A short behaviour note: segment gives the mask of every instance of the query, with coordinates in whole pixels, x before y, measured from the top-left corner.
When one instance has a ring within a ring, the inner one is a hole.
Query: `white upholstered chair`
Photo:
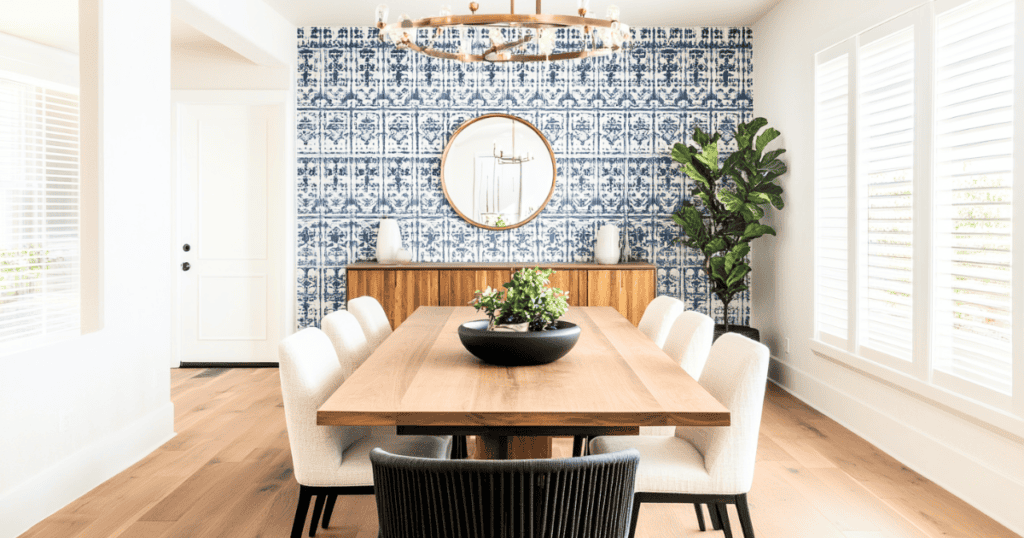
[[[280,345],[280,375],[286,422],[295,477],[300,486],[299,500],[291,536],[300,538],[311,499],[316,497],[309,536],[314,535],[323,513],[323,528],[328,527],[337,495],[373,494],[372,470],[368,455],[373,448],[379,447],[391,453],[430,458],[447,458],[449,438],[426,436],[397,436],[394,428],[322,426],[316,424],[316,411],[342,383],[346,376],[329,338],[317,328],[307,328],[283,340]]]
[[[357,319],[363,330],[370,347],[371,353],[392,333],[392,328],[385,312],[381,305],[374,297],[364,296],[349,300],[347,308]]]
[[[708,392],[729,409],[731,425],[727,427],[678,427],[674,436],[607,436],[595,438],[590,444],[591,453],[600,454],[635,448],[641,453],[641,460],[635,488],[631,538],[634,534],[641,503],[695,503],[701,530],[705,528],[700,504],[708,504],[716,527],[721,526],[728,537],[732,537],[726,505],[735,503],[745,538],[754,538],[746,495],[752,485],[769,358],[768,349],[763,345],[734,333],[726,333],[713,345],[708,361],[699,381]]]
[[[667,296],[658,296],[646,308],[637,328],[660,347],[663,347],[669,334],[671,328],[676,319],[685,311],[685,305],[678,299]]]
[[[712,346],[715,323],[713,319],[704,314],[694,311],[685,311],[676,318],[669,331],[667,339],[662,347],[666,354],[674,360],[694,379],[699,379],[706,363]],[[676,427],[672,426],[657,426],[653,427],[640,427],[639,435],[658,435],[671,436],[675,434]]]
[[[333,346],[341,367],[345,379],[349,376],[369,357],[373,350],[360,323],[352,312],[342,310],[338,310],[324,317],[321,321],[322,330],[328,337]]]

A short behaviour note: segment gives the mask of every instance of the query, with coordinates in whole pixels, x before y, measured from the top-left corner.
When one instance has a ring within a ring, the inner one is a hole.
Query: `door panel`
[[[616,271],[598,270],[588,271],[587,284],[589,306],[610,306],[615,308],[634,325],[638,325],[647,306],[654,298],[655,291],[654,282],[654,275],[653,271],[629,270]]]
[[[283,285],[280,267],[283,208],[271,203],[270,191],[278,189],[284,173],[282,154],[283,133],[279,106],[220,105],[183,105],[179,107],[177,147],[179,187],[179,243],[192,246],[188,252],[179,251],[179,259],[190,264],[189,271],[179,271],[180,313],[180,357],[182,362],[277,362],[277,345],[280,340],[283,311],[281,303]]]
[[[439,271],[429,270],[394,270],[395,278],[396,301],[389,316],[395,329],[420,306],[435,306],[439,304]]]
[[[557,270],[550,278],[550,286],[556,288],[569,292],[569,296],[568,301],[570,306],[588,306],[588,290],[587,282],[588,272],[584,270]]]
[[[496,289],[504,289],[504,284],[511,280],[511,269],[498,269],[496,270],[444,270],[440,272],[440,294],[441,306],[467,306],[473,299],[477,290],[483,290],[489,286]]]

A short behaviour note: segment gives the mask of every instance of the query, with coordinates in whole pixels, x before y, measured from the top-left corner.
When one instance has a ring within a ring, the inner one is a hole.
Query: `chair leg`
[[[630,528],[628,538],[635,538],[636,531],[637,527],[641,503],[637,495],[634,495],[632,507],[632,511],[630,524]]]
[[[699,526],[700,531],[704,532],[706,529],[703,513],[702,505],[699,503],[694,503],[695,511]]]
[[[321,526],[322,528],[326,529],[329,527],[330,521],[337,499],[337,495],[329,495],[326,502],[323,516]]]
[[[573,442],[573,457],[580,457],[586,455],[587,451],[587,445],[589,440],[586,436],[576,435]]]
[[[300,490],[298,503],[292,529],[291,538],[301,538],[302,532],[312,493],[309,488],[300,485]]]
[[[722,531],[723,529],[725,538],[733,538],[731,528],[727,506],[726,504],[718,504],[717,507],[721,521]]]
[[[315,538],[317,526],[319,523],[327,495],[323,494],[318,494],[315,501],[313,513],[308,535]]]
[[[741,494],[736,496],[736,502],[737,510],[743,533],[744,538],[754,538],[754,533],[748,505],[747,501],[746,494]]]
[[[720,514],[719,514],[717,505],[713,503],[708,503],[707,505],[711,523],[713,530],[722,530],[722,526]]]

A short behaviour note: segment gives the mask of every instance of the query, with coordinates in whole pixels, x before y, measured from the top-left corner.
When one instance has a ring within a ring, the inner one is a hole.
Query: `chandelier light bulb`
[[[467,56],[471,55],[472,49],[472,44],[469,35],[469,28],[466,26],[459,26],[458,30],[459,36],[459,54],[463,56]]]
[[[580,12],[580,16],[584,16],[589,10],[589,6],[590,0],[577,0],[578,6],[578,11]]]
[[[489,35],[492,46],[499,47],[506,43],[502,30],[499,28],[489,28]]]
[[[614,21],[618,21],[620,14],[620,10],[616,5],[611,5],[607,7],[606,14],[607,19]]]
[[[399,16],[398,21],[399,25],[401,26],[402,24],[411,20],[410,16],[404,13]]]
[[[389,10],[388,6],[384,4],[379,4],[376,9],[376,20],[379,26],[386,25],[389,14]]]
[[[453,14],[451,5],[442,5],[439,14],[440,17],[449,17]]]

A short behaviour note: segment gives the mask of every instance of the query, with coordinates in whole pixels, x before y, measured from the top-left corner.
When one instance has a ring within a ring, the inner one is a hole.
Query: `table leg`
[[[500,436],[485,434],[477,437],[477,459],[546,459],[552,456],[552,438],[548,436]]]

